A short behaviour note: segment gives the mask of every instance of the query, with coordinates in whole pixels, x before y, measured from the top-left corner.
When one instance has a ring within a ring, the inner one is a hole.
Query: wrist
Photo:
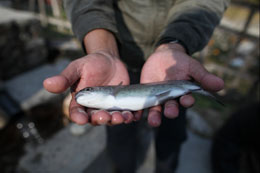
[[[174,41],[174,42],[165,43],[158,46],[155,50],[155,52],[156,52],[169,49],[184,52],[182,53],[186,53],[186,49],[179,43]]]
[[[119,55],[118,54],[111,52],[113,51],[107,50],[98,50],[90,53],[91,54],[96,54],[101,55],[105,57],[109,58],[113,60],[115,60],[119,59]]]
[[[87,53],[88,54],[98,53],[103,54],[108,54],[112,56],[113,57],[119,57],[119,55],[116,40],[113,34],[110,32],[104,29],[95,29],[87,34],[84,38],[83,43],[84,41],[84,46]]]

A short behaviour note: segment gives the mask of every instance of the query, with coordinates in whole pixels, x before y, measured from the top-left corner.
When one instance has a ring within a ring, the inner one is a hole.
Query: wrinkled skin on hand
[[[49,78],[44,81],[44,88],[50,92],[60,93],[73,86],[72,98],[69,109],[69,118],[74,122],[78,124],[83,124],[90,123],[94,125],[106,124],[111,125],[115,125],[123,123],[130,123],[141,118],[142,110],[135,112],[124,111],[122,112],[117,111],[109,112],[102,110],[96,110],[84,107],[76,103],[74,93],[86,87],[94,86],[117,85],[123,81],[123,85],[129,85],[129,78],[128,73],[124,65],[118,58],[106,51],[99,51],[81,58],[70,63],[64,71],[60,75]],[[154,53],[147,60],[143,67],[141,75],[141,83],[147,83],[168,80],[194,80],[200,84],[205,89],[211,91],[218,91],[222,89],[224,85],[223,80],[214,75],[210,74],[200,63],[186,54],[182,46],[175,44],[166,44],[158,47]],[[165,116],[169,118],[174,118],[178,116],[179,110],[179,104],[185,107],[189,107],[193,105],[195,101],[191,95],[185,95],[180,98],[179,101],[173,100],[167,101],[163,106],[165,107],[164,112]],[[160,125],[161,122],[162,106],[156,106],[149,109],[148,122],[150,125],[155,127]]]
[[[55,76],[45,79],[43,84],[46,90],[53,93],[60,93],[64,92],[68,88],[73,86],[72,99],[69,108],[70,119],[74,122],[78,124],[83,124],[90,123],[94,125],[105,124],[109,124],[113,125],[123,123],[123,122],[127,123],[133,121],[133,115],[130,111],[120,112],[107,112],[103,110],[95,110],[86,108],[76,103],[75,96],[75,92],[76,92],[88,86],[118,85],[119,83],[123,82],[123,85],[129,85],[129,78],[128,73],[123,63],[119,59],[114,57],[110,54],[104,51],[100,51],[86,56],[76,60],[70,63],[63,72],[59,75]]]
[[[184,49],[181,45],[175,44],[166,44],[158,47],[155,52],[151,55],[144,65],[142,70],[141,77],[141,83],[145,83],[161,81],[168,80],[194,80],[200,84],[203,88],[209,91],[218,91],[224,88],[224,84],[223,80],[216,76],[210,73],[197,61],[191,57],[186,54]],[[179,104],[187,108],[192,106],[195,102],[194,98],[190,95],[185,95],[180,98],[179,101],[173,100],[167,101],[164,105],[164,115],[169,118],[174,118],[178,116],[179,110]],[[161,122],[162,106],[156,106],[149,109],[148,121],[150,125],[155,126],[159,126]]]

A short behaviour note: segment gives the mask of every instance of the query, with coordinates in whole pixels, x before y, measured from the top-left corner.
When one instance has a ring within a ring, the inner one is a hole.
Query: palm
[[[112,59],[111,57],[107,57],[101,54],[97,54],[93,55],[93,54],[78,60],[74,63],[80,64],[79,67],[80,79],[78,84],[76,88],[76,91],[88,86],[93,86],[112,85],[116,85],[122,82],[126,85],[129,84],[129,78],[128,73],[125,67],[121,61]]]
[[[213,91],[217,91],[223,88],[223,81],[219,78],[207,72],[205,68],[197,61],[189,56],[182,50],[174,48],[170,46],[165,48],[164,46],[153,53],[146,62],[143,67],[141,75],[141,83],[145,83],[161,81],[168,80],[194,80],[201,84],[203,88]],[[180,102],[180,104],[185,107],[191,107],[195,101],[193,97],[189,95],[185,95],[180,98],[179,103],[175,100],[171,100],[166,102],[164,106],[164,115],[170,118],[174,118],[178,115],[179,111],[178,107]],[[151,125],[158,126],[161,121],[161,113],[162,109],[160,105],[155,107],[151,108],[148,117],[148,121]]]
[[[166,80],[188,80],[190,79],[189,72],[189,65],[191,60],[188,56],[181,52],[173,52],[169,50],[161,52],[156,52],[150,56],[150,57],[146,62],[142,70],[141,78],[141,82],[144,83],[154,82]]]
[[[49,91],[55,93],[60,93],[65,91],[69,87],[73,87],[74,90],[77,91],[89,86],[115,85],[117,85],[121,82],[126,85],[129,84],[129,78],[128,73],[123,63],[118,59],[108,54],[104,53],[93,53],[95,54],[90,54],[84,57],[74,61],[69,64],[69,65],[60,75],[49,78],[44,81],[44,87]],[[119,124],[125,121],[123,117],[123,113],[114,112],[110,114],[105,111],[101,111],[94,113],[91,117],[90,115],[93,110],[85,108],[77,103],[75,99],[75,92],[72,92],[72,97],[69,109],[70,119],[75,122],[79,124],[84,124],[89,122],[93,124],[105,124],[111,122],[111,124]],[[127,112],[128,119],[132,119],[133,115],[128,113]]]

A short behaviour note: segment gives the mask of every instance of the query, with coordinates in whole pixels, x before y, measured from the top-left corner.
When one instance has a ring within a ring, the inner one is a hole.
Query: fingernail
[[[120,124],[124,122],[124,118],[120,115],[122,114],[118,112],[115,113],[115,111],[113,115],[112,114],[111,124],[116,125],[116,124]]]
[[[78,112],[83,114],[86,115],[88,114],[85,112],[86,111],[81,108],[77,108],[77,110]]]
[[[131,122],[132,122],[131,115],[132,114],[128,111],[124,111],[123,110],[122,115],[125,121],[123,121],[127,124]]]
[[[128,120],[128,115],[129,113],[125,111],[124,112],[123,110],[122,115],[124,119],[124,120]]]
[[[137,112],[134,112],[134,120],[137,121],[141,119],[141,113]]]

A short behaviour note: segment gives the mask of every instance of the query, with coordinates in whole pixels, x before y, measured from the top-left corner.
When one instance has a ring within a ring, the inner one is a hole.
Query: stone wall
[[[6,80],[11,78],[15,76],[20,73],[27,71],[47,61],[48,55],[48,49],[46,44],[46,40],[42,36],[42,31],[43,29],[40,24],[39,20],[27,20],[21,23],[17,22],[13,20],[12,21],[3,23],[0,24],[0,80]]]

